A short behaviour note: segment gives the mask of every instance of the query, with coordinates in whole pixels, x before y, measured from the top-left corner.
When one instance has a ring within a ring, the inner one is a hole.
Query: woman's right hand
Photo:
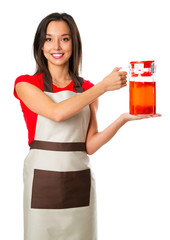
[[[127,72],[125,71],[120,71],[121,67],[115,67],[113,71],[102,80],[103,87],[105,91],[105,92],[110,91],[116,90],[121,88],[127,86]]]

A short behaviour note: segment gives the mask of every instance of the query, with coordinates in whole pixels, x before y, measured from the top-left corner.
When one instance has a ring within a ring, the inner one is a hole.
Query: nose
[[[59,39],[56,39],[54,42],[54,49],[59,50],[61,50],[61,43]]]

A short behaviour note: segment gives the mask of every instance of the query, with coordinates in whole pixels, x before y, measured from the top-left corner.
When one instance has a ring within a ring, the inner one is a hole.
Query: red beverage
[[[130,114],[156,114],[156,83],[154,82],[140,82],[130,81]]]

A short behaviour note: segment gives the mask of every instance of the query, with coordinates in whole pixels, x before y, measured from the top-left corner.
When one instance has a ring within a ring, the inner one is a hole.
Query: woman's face
[[[48,66],[63,66],[69,62],[69,58],[71,57],[72,53],[72,41],[70,29],[65,21],[51,21],[48,25],[46,33],[46,39],[42,49],[45,56],[48,62]]]

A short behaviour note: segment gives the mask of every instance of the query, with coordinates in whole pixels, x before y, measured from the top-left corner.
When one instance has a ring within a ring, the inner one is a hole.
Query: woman
[[[65,13],[61,14],[57,13],[53,13],[42,20],[37,30],[34,41],[34,54],[37,66],[36,72],[34,76],[24,75],[16,79],[14,94],[20,101],[27,126],[29,139],[30,151],[24,162],[24,239],[27,240],[70,240],[97,240],[96,221],[95,182],[90,168],[88,155],[91,155],[112,138],[115,134],[127,121],[150,117],[146,115],[140,116],[132,116],[127,113],[123,114],[102,132],[98,132],[97,125],[96,114],[98,106],[97,98],[106,92],[116,90],[124,87],[128,84],[126,78],[127,73],[116,68],[107,76],[95,86],[90,82],[79,77],[79,67],[81,63],[82,53],[81,41],[78,29],[72,17]]]

